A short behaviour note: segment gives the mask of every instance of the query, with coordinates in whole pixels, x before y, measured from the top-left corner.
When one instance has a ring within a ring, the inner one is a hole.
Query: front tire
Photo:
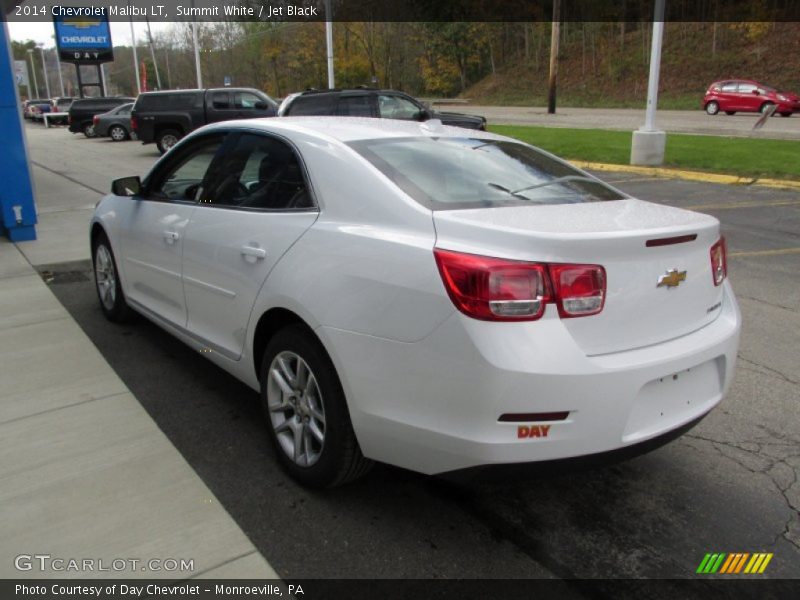
[[[706,110],[707,114],[714,116],[717,115],[720,109],[719,104],[715,101],[711,101],[706,104],[705,110]]]
[[[102,232],[98,237],[94,245],[92,254],[96,289],[101,308],[106,318],[113,322],[125,322],[131,318],[132,312],[127,303],[123,293],[113,252],[110,244],[106,235]]]
[[[296,323],[281,330],[267,343],[260,369],[262,407],[279,462],[289,475],[305,486],[316,488],[335,487],[354,480],[366,474],[373,463],[362,455],[352,427],[344,393],[333,363],[319,341],[307,327]]]
[[[764,115],[768,110],[770,107],[774,106],[774,104],[770,102],[766,102],[760,106],[759,112]]]
[[[118,125],[113,125],[109,130],[108,134],[111,139],[116,142],[127,140],[128,134],[124,127]]]
[[[167,129],[160,132],[157,137],[156,142],[158,149],[161,154],[165,153],[175,145],[180,140],[181,136],[178,131],[171,129]]]

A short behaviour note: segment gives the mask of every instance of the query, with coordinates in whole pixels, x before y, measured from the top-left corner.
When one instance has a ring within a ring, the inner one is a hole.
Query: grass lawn
[[[753,177],[770,177],[800,180],[800,142],[788,140],[775,140],[675,134],[668,134],[664,166]],[[542,148],[563,158],[615,164],[630,164],[631,132],[593,129],[576,129],[502,125],[491,125],[490,131],[515,138]]]

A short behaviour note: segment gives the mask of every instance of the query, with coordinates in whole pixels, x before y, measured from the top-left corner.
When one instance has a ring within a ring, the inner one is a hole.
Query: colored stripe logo
[[[762,574],[773,557],[773,553],[707,553],[695,573],[702,574]]]

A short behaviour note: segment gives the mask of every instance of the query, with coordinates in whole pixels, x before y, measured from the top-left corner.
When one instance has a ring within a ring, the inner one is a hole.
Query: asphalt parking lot
[[[800,193],[604,173],[600,176],[637,197],[709,213],[721,219],[729,248],[729,273],[743,312],[744,326],[736,377],[728,398],[692,431],[667,446],[629,461],[600,467],[548,470],[530,466],[453,478],[431,478],[382,465],[356,484],[326,492],[311,492],[293,483],[277,466],[257,404],[256,394],[144,319],[120,327],[106,322],[98,308],[88,261],[40,266],[46,282],[161,428],[282,577],[501,578],[600,578],[615,577],[692,578],[706,552],[774,552],[766,577],[800,579],[800,375],[796,372],[800,359]],[[34,165],[86,187],[86,214],[113,178],[145,172],[158,156],[154,146],[86,139],[61,129],[45,130],[32,125],[26,129]]]

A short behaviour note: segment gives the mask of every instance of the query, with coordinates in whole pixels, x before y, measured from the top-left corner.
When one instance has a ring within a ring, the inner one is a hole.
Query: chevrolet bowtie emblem
[[[678,271],[675,269],[669,269],[665,274],[660,276],[658,280],[657,287],[665,287],[669,288],[676,287],[682,282],[686,280],[687,271]]]

